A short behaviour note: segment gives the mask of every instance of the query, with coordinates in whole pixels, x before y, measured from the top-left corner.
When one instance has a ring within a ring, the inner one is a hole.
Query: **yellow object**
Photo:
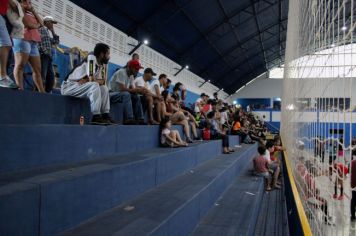
[[[287,169],[288,177],[290,181],[291,186],[295,201],[296,205],[303,232],[305,236],[311,236],[312,234],[309,222],[305,213],[304,208],[302,204],[301,199],[298,192],[294,178],[294,176],[292,170],[291,165],[288,158],[287,154],[284,150],[284,155]]]

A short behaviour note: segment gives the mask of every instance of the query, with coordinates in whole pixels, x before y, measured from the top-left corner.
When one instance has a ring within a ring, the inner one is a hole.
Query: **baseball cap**
[[[154,76],[158,75],[151,69],[153,68],[146,68],[144,71],[145,74],[148,73],[152,74]]]
[[[205,93],[201,93],[200,97],[204,97],[207,96]]]
[[[46,21],[50,21],[54,24],[57,24],[57,20],[56,22],[52,16],[45,16],[43,19],[44,23]]]
[[[132,67],[137,70],[141,69],[143,68],[138,60],[130,60],[127,64],[128,67]]]

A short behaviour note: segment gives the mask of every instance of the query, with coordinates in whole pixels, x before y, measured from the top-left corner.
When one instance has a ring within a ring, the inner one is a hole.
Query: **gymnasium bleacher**
[[[256,155],[256,145],[242,145],[235,153],[228,155],[221,155],[221,140],[207,141],[199,141],[186,148],[163,149],[158,147],[158,126],[101,126],[79,125],[79,118],[82,114],[89,119],[89,105],[87,100],[71,98],[58,95],[49,95],[0,89],[0,105],[1,109],[0,130],[0,164],[0,218],[5,220],[0,220],[0,235],[146,235],[215,235],[212,230],[222,229],[228,235],[230,231],[240,235],[254,235],[255,231],[269,232],[259,229],[262,216],[280,222],[284,200],[280,197],[276,197],[275,205],[281,205],[277,213],[273,207],[266,210],[262,199],[274,197],[263,192],[263,180],[251,175],[251,158]],[[112,109],[113,117],[118,118],[122,112],[119,104]],[[230,144],[234,149],[238,144],[238,136],[230,136]],[[176,126],[178,130],[182,133],[182,127]]]

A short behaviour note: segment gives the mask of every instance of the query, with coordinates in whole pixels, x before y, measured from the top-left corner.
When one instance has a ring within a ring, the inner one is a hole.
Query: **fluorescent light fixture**
[[[210,83],[210,80],[207,81]]]
[[[346,31],[347,29],[346,25],[345,27],[344,25],[341,29],[342,31]]]
[[[256,78],[252,80],[247,83],[246,82],[246,86],[247,86],[256,80]]]
[[[146,39],[142,42],[146,45],[150,44],[148,43],[150,42]]]
[[[187,66],[186,64],[185,69],[187,69],[188,71],[189,68],[188,64]]]
[[[242,90],[242,89],[246,87],[246,85],[243,86],[234,93],[237,93]]]

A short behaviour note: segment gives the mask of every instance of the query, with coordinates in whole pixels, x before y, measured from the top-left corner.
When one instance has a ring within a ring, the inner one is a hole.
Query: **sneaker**
[[[117,122],[111,118],[109,114],[106,113],[102,115],[103,119],[105,119],[108,123],[113,124],[117,124]]]
[[[0,76],[0,87],[15,89],[19,87],[7,76],[5,78],[1,78]]]
[[[338,198],[338,200],[342,201],[343,199],[344,201],[344,195],[340,195]]]
[[[98,115],[94,115],[91,121],[91,124],[96,125],[109,125],[111,124],[107,121],[109,120],[104,119],[102,116]]]
[[[137,125],[137,122],[135,120],[131,119],[126,119],[128,120],[125,120],[123,124],[126,125]]]

